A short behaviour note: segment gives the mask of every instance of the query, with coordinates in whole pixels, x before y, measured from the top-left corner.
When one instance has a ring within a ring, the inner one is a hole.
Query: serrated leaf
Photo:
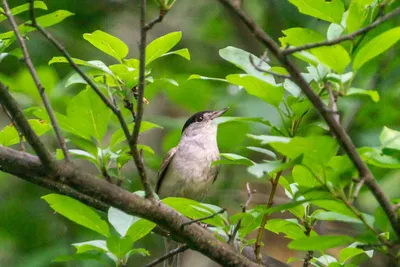
[[[259,65],[259,68],[266,70],[268,70],[271,68],[268,64],[252,54],[248,52],[238,48],[230,46],[226,47],[226,48],[219,50],[219,55],[224,59],[233,64],[244,71],[248,74],[258,78],[259,79],[272,85],[276,85],[275,80],[273,76],[269,74],[267,75],[263,72],[261,72],[254,67],[250,60],[250,56],[253,60],[253,63]]]
[[[107,237],[110,235],[108,224],[100,218],[100,217],[97,213],[87,206],[76,200],[66,196],[55,194],[49,194],[42,197],[56,212],[62,215],[72,221],[83,226],[99,233]]]
[[[113,147],[122,142],[126,140],[126,138],[122,129],[121,128],[112,134],[110,141],[110,147]],[[162,129],[162,127],[156,124],[150,122],[144,121],[141,123],[140,132],[141,133],[142,133],[149,130],[154,128],[158,128]],[[128,126],[130,132],[132,132],[132,131],[134,127],[134,123],[130,123]]]
[[[109,54],[116,59],[121,62],[127,56],[129,49],[127,45],[122,41],[118,38],[100,30],[97,30],[92,33],[86,33],[83,35],[84,39],[91,43],[94,46],[105,53]]]
[[[340,24],[343,14],[345,10],[343,2],[340,0],[324,1],[326,0],[290,0],[288,1],[297,7],[301,13],[320,19],[331,22],[334,22]]]
[[[30,8],[30,3],[27,3],[13,8],[10,10],[12,15],[14,16],[21,13],[29,10]],[[46,4],[42,1],[34,1],[34,8],[37,9],[47,10],[47,8]],[[0,23],[8,18],[2,14],[0,14]]]
[[[6,146],[10,146],[16,144],[20,142],[20,140],[18,132],[12,124],[10,124],[4,128],[0,131],[0,145]],[[41,120],[35,119],[29,119],[28,122],[29,124],[37,135],[40,136],[44,134],[49,131],[52,127],[49,122]]]
[[[247,158],[236,154],[228,153],[222,153],[219,155],[223,157],[224,158],[212,162],[211,166],[218,165],[239,165],[250,166],[254,164],[254,162]]]
[[[248,94],[255,96],[260,99],[278,108],[283,99],[284,95],[284,91],[282,86],[276,86],[262,80],[256,77],[251,75],[241,74],[231,74],[226,77],[227,81],[233,84],[241,86],[245,88]]]
[[[181,49],[169,52],[162,55],[163,56],[174,55],[178,55],[188,60],[192,59],[190,57],[190,55],[189,50],[186,48],[182,48],[184,49]]]
[[[347,90],[346,95],[364,95],[368,96],[375,102],[379,102],[380,97],[378,91],[372,90],[368,90],[357,88],[352,87]]]
[[[361,68],[365,63],[384,52],[392,46],[398,41],[400,40],[400,27],[396,27],[385,32],[377,36],[361,47],[355,56],[353,63],[353,68],[357,70]]]
[[[348,236],[335,236],[331,235],[333,236],[313,236],[297,239],[290,242],[288,246],[291,249],[306,251],[312,250],[323,251],[327,249],[336,247],[344,245],[351,243],[354,239],[352,237]]]
[[[167,34],[156,39],[151,42],[146,48],[146,65],[150,64],[153,61],[162,56],[174,47],[180,40],[182,36],[182,32],[173,32],[168,34]]]

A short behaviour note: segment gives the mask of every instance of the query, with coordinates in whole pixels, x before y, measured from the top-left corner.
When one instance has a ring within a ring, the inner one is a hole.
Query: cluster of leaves
[[[356,247],[363,244],[378,244],[382,242],[392,242],[395,237],[385,215],[378,209],[375,216],[359,212],[352,204],[356,185],[352,178],[358,175],[348,156],[339,154],[337,141],[329,136],[326,125],[320,121],[313,121],[312,105],[292,80],[272,73],[288,75],[284,68],[270,65],[263,60],[241,49],[230,46],[220,50],[220,56],[240,69],[242,73],[228,75],[224,78],[214,78],[193,74],[188,79],[215,80],[237,86],[276,109],[281,119],[281,125],[273,125],[264,119],[228,117],[220,118],[219,123],[236,121],[261,123],[270,127],[269,135],[248,134],[249,139],[257,144],[246,148],[263,154],[265,158],[260,164],[241,155],[230,153],[221,154],[222,159],[212,164],[235,164],[247,166],[247,171],[259,179],[277,179],[291,201],[286,204],[270,207],[261,205],[245,212],[241,212],[228,217],[226,212],[204,221],[219,236],[230,237],[239,221],[241,226],[236,238],[243,246],[255,243],[255,239],[247,239],[248,235],[261,227],[275,233],[283,233],[290,241],[289,248],[302,251],[320,251],[320,256],[313,259],[315,266],[354,266],[373,253]],[[293,55],[308,65],[302,75],[328,106],[332,105],[328,87],[338,99],[367,94],[375,102],[379,102],[379,94],[375,91],[352,87],[352,82],[357,72],[364,64],[393,46],[400,38],[400,27],[383,32],[368,34],[340,44],[297,52]],[[114,132],[108,142],[104,141],[111,119],[111,112],[87,84],[67,105],[65,114],[56,113],[56,118],[69,141],[79,149],[69,149],[73,157],[86,159],[95,164],[102,174],[109,173],[117,179],[123,179],[122,168],[131,157],[121,129]],[[105,255],[117,264],[125,264],[130,255],[137,253],[149,255],[144,248],[133,248],[136,241],[150,233],[154,226],[151,222],[131,216],[113,208],[108,211],[108,220],[117,233],[111,231],[106,221],[102,220],[97,213],[75,200],[62,196],[52,194],[44,197],[54,210],[71,220],[104,236],[107,240],[95,240],[73,244],[78,249],[75,255],[58,257],[56,261],[80,259],[101,259]],[[374,21],[378,15],[380,1],[368,0],[353,0],[346,11],[342,0],[322,1],[289,0],[304,14],[329,22],[326,34],[304,28],[292,28],[285,30],[280,40],[282,47],[301,46],[310,43],[333,39],[356,30]],[[127,57],[129,50],[123,41],[103,31],[83,34],[84,39],[98,49],[116,60],[117,64],[108,65],[98,60],[73,59],[75,63],[84,67],[86,73],[106,95],[113,99],[134,104],[138,76],[139,60]],[[400,132],[384,127],[381,136],[381,147],[363,147],[358,150],[367,164],[382,168],[400,168]],[[181,32],[174,32],[153,40],[146,48],[146,81],[151,83],[161,79],[178,87],[178,82],[170,79],[152,77],[151,65],[156,59],[173,54],[191,59],[187,49],[170,51],[181,39]],[[190,218],[198,219],[217,213],[221,208],[187,199],[175,198],[165,198],[163,202]],[[368,231],[363,236],[320,236],[312,227],[319,221],[340,221],[364,226]],[[38,118],[29,121],[39,136],[50,130],[47,113],[41,107],[34,107],[24,111]],[[54,25],[72,14],[68,11],[61,10],[36,18],[42,27]],[[0,33],[0,60],[8,55],[18,55],[19,49],[6,52],[15,39],[12,32]],[[7,146],[19,143],[18,132],[11,125],[0,131],[0,144]],[[270,219],[264,227],[261,223],[263,216],[288,210],[294,217],[290,219]],[[65,86],[87,83],[77,74],[73,74],[67,81]],[[326,249],[345,245],[337,259],[327,254]],[[162,127],[150,122],[143,122],[141,132]],[[68,63],[65,57],[53,57],[48,64]],[[28,10],[27,4],[12,9],[14,15]],[[23,24],[19,28],[23,35],[35,29]],[[35,8],[47,9],[43,2],[35,1]],[[149,146],[140,145],[147,153],[155,153]],[[385,247],[377,247],[379,251],[386,252]],[[57,151],[58,158],[62,159],[62,153]],[[285,176],[277,175],[285,170]],[[0,14],[0,21],[5,19]],[[299,260],[294,258],[288,262]]]

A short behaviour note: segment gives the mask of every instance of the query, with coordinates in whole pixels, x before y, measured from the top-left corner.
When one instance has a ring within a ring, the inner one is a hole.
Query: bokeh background
[[[243,25],[215,0],[191,1],[178,0],[163,22],[155,26],[148,34],[148,41],[173,31],[182,31],[183,37],[177,48],[188,48],[191,54],[191,61],[175,56],[162,58],[152,67],[154,76],[172,78],[179,82],[179,87],[168,84],[155,83],[147,86],[145,96],[150,102],[145,111],[144,119],[161,125],[164,129],[154,129],[141,136],[141,142],[154,148],[157,156],[146,156],[149,175],[154,183],[161,157],[178,142],[182,125],[191,114],[201,110],[222,108],[230,105],[229,116],[263,117],[278,125],[280,120],[275,110],[271,107],[235,87],[219,82],[186,79],[192,74],[223,78],[228,74],[241,72],[218,56],[218,51],[228,46],[236,46],[260,56],[265,51]],[[40,197],[50,192],[41,188],[0,172],[0,266],[22,266],[27,267],[52,266],[100,266],[95,262],[74,262],[63,264],[49,264],[57,255],[74,253],[73,243],[100,238],[97,234],[77,225],[54,213]],[[46,0],[49,11],[64,9],[76,14],[50,29],[55,37],[63,43],[72,56],[86,60],[101,60],[107,64],[113,64],[113,59],[96,49],[83,39],[82,35],[100,29],[122,39],[130,48],[129,56],[137,58],[139,34],[139,1],[117,0]],[[363,67],[353,84],[357,87],[378,90],[381,98],[377,104],[368,99],[340,101],[339,107],[343,115],[343,122],[357,146],[371,146],[379,144],[379,135],[384,125],[398,130],[400,126],[400,69],[399,44]],[[30,53],[55,110],[63,113],[69,100],[81,90],[82,86],[64,87],[66,79],[73,73],[68,65],[47,65],[51,57],[59,55],[53,46],[36,33],[30,33],[27,43]],[[267,178],[256,179],[239,166],[223,166],[219,177],[206,202],[228,208],[230,215],[240,211],[240,205],[246,201],[245,183],[250,182],[251,188],[257,190],[250,207],[266,202],[270,188]],[[244,0],[244,8],[275,40],[282,35],[282,30],[292,27],[308,27],[325,32],[329,24],[301,14],[285,0]],[[41,105],[36,89],[24,63],[14,57],[7,57],[0,63],[0,80],[8,84],[15,97],[24,108]],[[262,161],[262,155],[246,149],[253,141],[246,137],[247,133],[268,134],[269,128],[263,125],[232,122],[220,126],[218,140],[221,152],[228,152],[246,155],[255,161]],[[302,255],[285,248],[289,240],[268,231],[264,239],[264,252],[282,261]],[[162,238],[155,235],[149,235],[136,245],[150,249],[151,257],[133,256],[127,266],[140,266],[165,253]],[[391,197],[400,197],[400,170],[372,169],[382,187]],[[355,234],[359,230],[348,224],[324,223],[316,230],[322,233]],[[373,213],[377,204],[368,192],[363,190],[356,205],[363,211]],[[124,170],[125,175],[132,179],[131,183],[125,182],[123,186],[132,191],[140,190],[140,186],[133,164],[129,164]],[[186,253],[183,261],[193,266],[216,266],[210,262],[194,253]],[[54,151],[57,146],[54,137],[49,133],[42,137]],[[384,266],[386,260],[378,256],[364,266]],[[157,15],[157,8],[153,1],[149,1],[148,20]],[[91,163],[79,160],[78,164],[89,171],[97,172]],[[0,113],[0,129],[10,123],[4,113]],[[276,196],[276,204],[287,201],[282,189]],[[9,24],[5,21],[0,24],[0,33],[9,30]],[[10,7],[24,4],[24,0],[9,0]],[[17,17],[19,23],[28,19],[25,12]],[[398,18],[388,23],[387,27],[400,24]],[[117,129],[117,124],[111,123],[110,133]],[[47,13],[38,9],[37,15]],[[331,250],[333,256],[339,251]],[[309,119],[318,119],[317,114]]]

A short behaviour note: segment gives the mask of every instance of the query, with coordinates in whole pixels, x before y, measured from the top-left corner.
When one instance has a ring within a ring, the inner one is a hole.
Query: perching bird
[[[199,112],[190,117],[183,126],[181,138],[179,144],[168,152],[163,161],[158,175],[158,179],[156,187],[156,192],[160,198],[171,197],[182,197],[200,201],[204,199],[210,187],[216,179],[219,171],[219,166],[210,166],[213,161],[219,159],[219,151],[217,143],[217,125],[212,121],[226,112],[228,108],[218,111],[205,111]]]
[[[224,114],[229,108],[218,111],[205,111],[199,112],[190,117],[183,126],[181,138],[179,144],[168,152],[161,165],[156,186],[156,192],[160,198],[171,197],[180,197],[192,199],[198,201],[203,201],[209,189],[216,179],[219,171],[219,165],[211,166],[212,162],[219,159],[219,151],[217,143],[217,124],[213,122],[214,119]],[[164,262],[164,266],[179,266],[179,254],[167,260],[169,262]],[[165,240],[167,252],[173,249],[176,245],[169,240]]]

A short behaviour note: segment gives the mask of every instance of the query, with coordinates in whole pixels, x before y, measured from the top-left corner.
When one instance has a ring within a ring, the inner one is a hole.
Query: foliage
[[[222,117],[218,122],[227,139],[233,131],[237,137],[242,128],[244,148],[240,139],[237,146],[232,142],[212,165],[242,165],[244,171],[263,182],[270,180],[285,191],[290,202],[270,207],[263,204],[229,215],[225,212],[202,221],[221,238],[234,238],[243,247],[260,241],[248,237],[261,228],[280,235],[290,240],[287,248],[299,251],[315,251],[312,263],[316,266],[354,266],[367,259],[376,251],[388,254],[388,244],[398,242],[386,216],[379,206],[375,213],[361,212],[355,204],[355,195],[360,177],[347,155],[341,151],[337,140],[331,136],[323,121],[316,117],[311,103],[291,79],[278,74],[288,75],[285,69],[237,47],[228,46],[219,50],[219,56],[228,63],[232,71],[224,73],[222,78],[209,77],[197,70],[181,79],[166,71],[165,57],[173,54],[190,61],[191,55],[187,48],[171,50],[181,42],[182,32],[175,31],[154,39],[146,46],[146,80],[149,90],[161,83],[169,99],[184,106],[192,101],[181,89],[181,80],[188,83],[193,82],[199,85],[195,106],[209,101],[202,93],[209,84],[250,95],[249,99],[277,114],[278,120],[271,121],[261,117]],[[356,84],[358,75],[363,77],[365,68],[373,64],[400,40],[400,27],[383,28],[357,37],[353,41],[301,51],[294,54],[301,66],[302,76],[329,107],[333,108],[337,102],[370,101],[370,105],[384,105],[379,90],[369,90],[365,83]],[[112,112],[78,74],[69,74],[63,87],[79,89],[64,105],[65,110],[54,113],[68,141],[69,151],[74,159],[81,159],[93,163],[101,179],[110,179],[113,183],[131,182],[123,168],[132,158],[122,129],[116,125]],[[132,255],[150,256],[150,251],[136,245],[154,229],[154,223],[125,213],[113,207],[108,210],[107,222],[96,211],[74,199],[56,194],[50,194],[42,197],[57,213],[80,225],[99,234],[103,238],[72,244],[76,249],[75,254],[58,256],[54,261],[86,260],[111,261],[117,266],[124,266]],[[129,56],[129,46],[122,40],[102,30],[96,30],[91,33],[84,33],[82,38],[103,53],[113,64],[109,64],[97,59],[91,60],[72,58],[108,97],[120,106],[136,106],[139,75],[139,60]],[[283,30],[279,40],[282,47],[294,47],[333,39],[352,32],[375,21],[378,16],[380,1],[353,0],[348,6],[342,0],[324,1],[289,0],[301,13],[329,23],[327,30],[294,27]],[[400,168],[400,131],[386,126],[380,129],[380,144],[357,148],[363,159],[377,174]],[[178,198],[167,198],[160,201],[193,220],[211,216],[221,210],[219,206]],[[359,227],[364,234],[352,236],[324,235],[313,228],[321,221],[339,221]],[[45,109],[36,104],[24,110],[33,118],[28,121],[39,137],[52,129]],[[16,40],[12,30],[0,34],[0,62],[7,56],[22,56],[19,48],[11,49]],[[59,23],[74,14],[65,10],[59,10],[36,18],[41,27],[48,27]],[[11,146],[20,142],[18,131],[11,123],[0,131],[0,145]],[[146,162],[151,168],[160,160],[152,147],[141,143],[138,147],[145,152]],[[140,135],[152,129],[169,128],[168,121],[142,121]],[[283,212],[291,213],[291,219],[268,218],[266,225],[261,223],[264,217]],[[54,56],[47,62],[51,67],[68,63],[66,57]],[[162,9],[169,10],[176,1],[155,1]],[[12,8],[13,16],[29,10],[25,4]],[[32,33],[33,29],[25,23],[18,26],[22,34]],[[178,138],[176,132],[166,137],[168,147]],[[46,3],[35,0],[35,9],[47,10]],[[326,250],[341,247],[340,254],[334,257]],[[53,150],[59,161],[64,157],[60,150]],[[376,245],[372,251],[360,249],[372,243]],[[124,117],[131,119],[129,108],[123,111]],[[237,236],[232,236],[237,225],[240,225]],[[146,91],[146,103],[153,96]],[[225,98],[230,98],[229,92],[222,92]],[[127,125],[131,132],[134,126],[133,122]],[[27,92],[22,92],[26,97],[31,98]],[[6,19],[0,14],[0,21]],[[288,259],[294,261],[304,259]]]

